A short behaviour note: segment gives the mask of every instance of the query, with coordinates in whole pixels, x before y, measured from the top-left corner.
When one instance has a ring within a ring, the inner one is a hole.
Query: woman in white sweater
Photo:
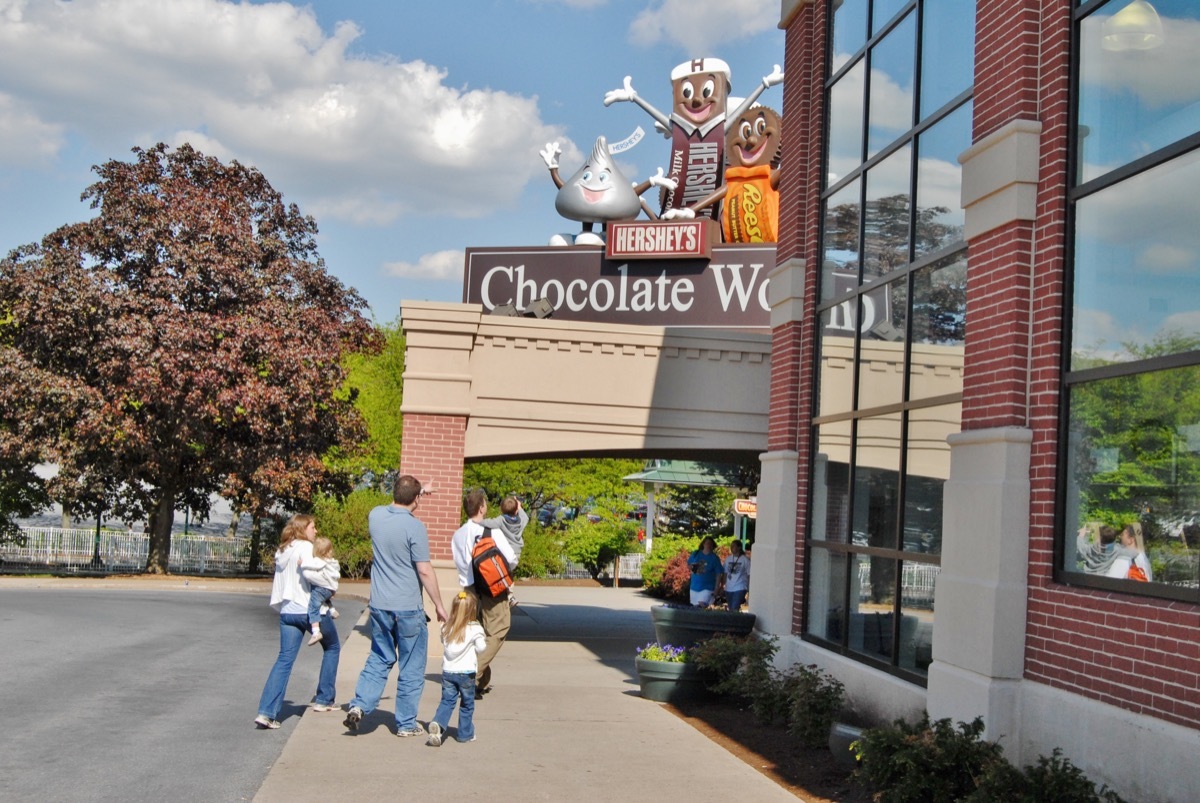
[[[280,651],[267,679],[254,723],[260,729],[276,729],[281,726],[277,719],[282,706],[293,664],[309,628],[307,613],[311,588],[301,571],[301,564],[312,559],[316,527],[313,516],[299,514],[292,517],[284,527],[275,557],[275,569],[270,605],[279,612],[280,632]],[[337,711],[335,703],[335,683],[340,654],[340,643],[336,629],[326,613],[321,627],[323,655],[313,711]]]

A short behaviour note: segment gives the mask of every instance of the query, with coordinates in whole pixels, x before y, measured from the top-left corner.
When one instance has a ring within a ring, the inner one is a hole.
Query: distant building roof
[[[625,476],[623,480],[650,483],[727,487],[736,488],[743,484],[744,470],[736,464],[689,461],[654,460],[641,472]]]

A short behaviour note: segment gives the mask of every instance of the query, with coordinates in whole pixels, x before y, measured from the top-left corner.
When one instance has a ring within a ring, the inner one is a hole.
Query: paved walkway
[[[656,602],[632,589],[520,586],[509,639],[493,664],[493,691],[476,704],[477,741],[462,745],[449,738],[441,748],[427,747],[422,739],[394,736],[394,670],[380,708],[365,720],[358,734],[347,734],[341,712],[318,713],[307,710],[255,798],[262,803],[403,797],[407,800],[624,800],[676,798],[698,801],[793,801],[797,798],[659,705],[640,698],[633,663],[634,650],[654,637],[648,610]],[[338,703],[349,701],[370,647],[365,614],[344,646],[338,680]],[[430,654],[418,720],[425,726],[435,709],[440,695],[440,646],[431,628]],[[457,587],[454,572],[439,568],[439,581],[447,599]]]

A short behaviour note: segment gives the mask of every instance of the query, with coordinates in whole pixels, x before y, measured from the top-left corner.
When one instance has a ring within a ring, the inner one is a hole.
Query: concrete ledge
[[[980,235],[1018,220],[1033,220],[1036,216],[1036,191],[1039,173],[1041,123],[1036,121],[1018,119],[1011,122],[973,145],[959,156],[959,162],[963,165],[961,199],[966,212],[965,235],[968,241]]]

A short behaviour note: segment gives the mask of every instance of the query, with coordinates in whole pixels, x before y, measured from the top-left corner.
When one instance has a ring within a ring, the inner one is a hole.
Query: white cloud
[[[51,161],[66,143],[62,126],[44,122],[27,107],[8,94],[0,93],[0,164],[27,165]]]
[[[1195,188],[1200,180],[1200,153],[1191,152],[1159,167],[1086,198],[1079,203],[1076,221],[1077,231],[1086,238],[1109,244],[1143,248],[1169,243],[1174,248],[1157,253],[1174,259],[1185,253],[1200,254],[1200,228],[1195,225]]]
[[[658,5],[640,12],[631,23],[629,29],[630,38],[636,44],[647,46],[662,42],[676,45],[693,56],[712,56],[717,46],[723,43],[752,37],[778,25],[780,7],[778,2],[763,0],[662,0]]]
[[[1076,307],[1073,313],[1073,326],[1074,330],[1073,349],[1076,353],[1083,353],[1110,359],[1124,352],[1118,345],[1129,338],[1130,333],[1127,327],[1121,326],[1112,313],[1102,310]]]
[[[386,275],[403,278],[462,281],[465,262],[464,252],[460,250],[446,250],[422,255],[416,263],[404,262],[390,262],[383,265],[383,271]]]
[[[608,0],[531,0],[534,4],[547,5],[562,5],[571,8],[581,9],[596,8],[607,4]]]
[[[1135,258],[1135,263],[1138,269],[1150,274],[1167,275],[1192,275],[1200,261],[1195,250],[1165,243],[1152,243],[1141,251]]]
[[[190,141],[205,153],[257,166],[284,195],[302,194],[306,210],[362,223],[387,223],[407,214],[473,217],[515,205],[524,185],[545,170],[536,152],[547,141],[565,139],[561,128],[542,123],[535,99],[498,91],[458,89],[445,85],[446,72],[423,62],[347,55],[347,48],[361,33],[353,23],[342,23],[326,36],[310,10],[285,3],[239,4],[218,0],[74,0],[70,3],[0,0],[0,99],[0,162],[21,157],[17,138],[27,150],[39,141],[47,154],[62,148],[63,131],[76,132],[91,146],[120,159],[134,145]]]
[[[963,220],[961,194],[961,167],[957,162],[951,163],[941,159],[931,158],[920,158],[918,162],[919,197],[917,201],[920,208],[925,209],[936,206],[942,206],[951,210],[947,217],[960,221]]]

